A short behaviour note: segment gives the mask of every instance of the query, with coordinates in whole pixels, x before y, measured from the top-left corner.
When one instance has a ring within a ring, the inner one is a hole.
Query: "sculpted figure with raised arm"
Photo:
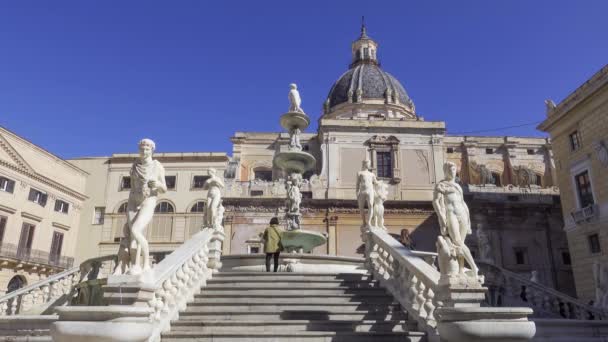
[[[204,218],[204,227],[213,227],[219,214],[221,199],[221,190],[225,187],[224,183],[221,178],[216,175],[216,171],[214,168],[210,168],[209,171],[210,178],[206,180],[203,186],[203,189],[208,191]]]
[[[139,143],[139,156],[133,164],[130,173],[131,187],[128,200],[127,209],[127,220],[128,234],[130,241],[129,251],[130,257],[130,267],[127,274],[136,275],[150,270],[149,251],[149,247],[144,232],[148,224],[151,222],[157,202],[157,196],[167,191],[165,180],[165,172],[163,167],[159,161],[151,159],[155,148],[155,143],[149,139],[142,139]]]
[[[467,235],[472,233],[469,213],[469,210],[464,200],[463,191],[461,187],[455,181],[457,169],[456,165],[451,162],[446,162],[443,167],[445,175],[445,179],[441,181],[435,186],[434,193],[433,206],[437,214],[443,241],[449,245],[451,254],[457,257],[460,274],[465,274],[464,260],[471,268],[472,272],[471,276],[477,277],[478,273],[478,268],[474,261],[469,249],[465,244],[465,239]]]
[[[360,212],[364,227],[372,227],[372,221],[375,195],[374,188],[378,182],[376,176],[371,170],[371,163],[368,159],[362,162],[362,169],[357,173],[356,189],[357,199]],[[365,214],[365,206],[367,204],[368,208],[367,217]]]

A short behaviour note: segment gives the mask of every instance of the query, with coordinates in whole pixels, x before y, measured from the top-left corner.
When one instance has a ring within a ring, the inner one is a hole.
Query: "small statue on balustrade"
[[[381,228],[386,230],[384,223],[384,203],[388,196],[388,184],[382,181],[378,181],[374,187],[374,196],[373,213],[372,222],[373,226]]]
[[[216,175],[216,171],[214,168],[210,168],[209,171],[210,178],[207,179],[203,186],[203,190],[207,190],[207,198],[204,216],[204,222],[203,227],[214,227],[218,217],[221,204],[221,190],[225,187],[224,183],[222,179]]]
[[[362,169],[357,173],[356,190],[357,198],[359,209],[363,223],[362,228],[368,228],[372,226],[372,221],[374,204],[375,194],[374,188],[378,182],[378,181],[375,175],[371,170],[371,164],[369,160],[362,161]],[[365,213],[365,208],[366,204],[368,208],[367,217]]]
[[[450,266],[451,270],[440,270],[441,276],[448,275],[448,282],[452,275],[454,261],[458,261],[458,275],[473,279],[477,282],[482,279],[478,276],[478,268],[473,259],[471,252],[464,242],[467,235],[472,233],[469,212],[468,208],[464,200],[463,191],[461,187],[455,182],[457,168],[455,164],[451,162],[445,162],[444,167],[445,179],[439,182],[435,187],[434,192],[433,205],[439,221],[441,234],[437,241],[440,264],[444,264]],[[468,272],[465,268],[465,260],[471,269]]]
[[[139,143],[139,156],[133,164],[130,173],[131,186],[127,206],[127,223],[124,236],[121,243],[118,255],[119,259],[114,274],[121,274],[125,272],[126,250],[128,250],[130,258],[128,274],[136,275],[151,269],[148,242],[144,234],[147,225],[151,222],[157,202],[157,196],[167,191],[167,187],[165,183],[165,173],[163,165],[158,161],[151,158],[155,149],[155,143],[149,139],[142,139]]]

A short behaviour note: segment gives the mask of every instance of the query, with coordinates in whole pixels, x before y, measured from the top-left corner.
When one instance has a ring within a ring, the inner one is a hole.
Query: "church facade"
[[[409,231],[417,250],[435,251],[434,243],[439,230],[431,202],[433,186],[443,178],[442,164],[450,160],[458,166],[458,176],[471,211],[473,233],[467,238],[477,258],[528,276],[536,270],[540,282],[572,295],[574,291],[567,240],[565,235],[550,141],[544,138],[455,136],[446,134],[446,122],[428,121],[417,115],[414,103],[398,80],[380,67],[378,60],[378,45],[362,29],[359,39],[352,43],[350,67],[330,88],[316,132],[301,134],[303,149],[316,157],[316,169],[304,175],[306,179],[302,189],[302,228],[327,235],[328,243],[315,249],[312,253],[356,257],[361,257],[363,250],[360,234],[361,220],[355,200],[355,178],[363,160],[369,160],[377,177],[389,184],[389,195],[385,205],[385,223],[390,233],[398,237],[404,228]],[[160,153],[154,156],[165,166],[169,191],[161,196],[156,215],[147,232],[152,249],[158,251],[174,249],[200,228],[206,192],[201,188],[211,168],[215,168],[227,184],[223,194],[225,239],[223,249],[226,254],[261,253],[260,235],[273,215],[282,218],[285,208],[285,175],[273,165],[273,157],[290,141],[287,133],[269,132],[265,133],[237,132],[230,138],[233,144],[232,156],[220,152],[182,153]],[[87,183],[88,203],[83,210],[79,240],[88,242],[76,253],[79,259],[115,253],[125,220],[124,208],[128,195],[130,166],[136,154],[115,154],[110,157],[69,160],[101,182]],[[92,216],[104,219],[92,223]]]

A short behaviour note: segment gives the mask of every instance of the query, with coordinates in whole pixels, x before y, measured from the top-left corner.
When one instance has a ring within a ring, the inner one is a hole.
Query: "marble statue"
[[[536,270],[532,270],[531,272],[530,281],[535,283],[539,283],[539,278],[538,271]]]
[[[374,187],[374,192],[373,215],[372,222],[373,226],[382,228],[386,230],[384,223],[384,203],[388,196],[388,184],[382,181],[378,181]]]
[[[553,100],[549,99],[547,99],[546,101],[545,99],[546,111],[548,113],[550,113],[556,109],[556,105]]]
[[[443,166],[445,178],[436,185],[434,191],[433,206],[438,217],[440,227],[441,237],[449,248],[450,252],[449,255],[456,255],[459,266],[459,274],[465,274],[465,269],[464,262],[466,261],[472,271],[467,276],[478,278],[478,268],[474,261],[471,253],[465,242],[466,235],[472,234],[469,212],[468,208],[464,200],[462,188],[455,181],[457,169],[456,165],[451,162],[446,162]]]
[[[480,260],[493,263],[494,259],[492,253],[492,247],[491,240],[487,232],[479,224],[476,231],[476,233],[479,251],[479,258]]]
[[[538,177],[536,173],[530,168],[525,166],[520,166],[517,170],[518,185],[521,187],[529,187],[532,185],[536,185]]]
[[[363,227],[372,227],[372,220],[375,194],[374,187],[378,182],[374,173],[370,171],[371,169],[371,164],[369,160],[362,161],[362,169],[357,173],[356,190],[357,198],[359,209],[363,223]],[[365,212],[365,207],[366,203],[368,208],[367,218]]]
[[[479,168],[480,180],[480,184],[483,185],[490,184],[494,184],[494,179],[493,179],[491,171],[484,165],[480,165]]]
[[[301,107],[301,98],[296,84],[292,83],[291,85],[290,83],[290,89],[288,97],[290,102],[289,112],[295,112],[304,113],[304,112]]]
[[[128,274],[135,275],[150,270],[150,265],[149,246],[144,233],[147,226],[152,220],[157,201],[157,196],[167,191],[165,180],[165,172],[163,167],[159,161],[151,159],[155,148],[155,143],[149,139],[142,139],[139,143],[139,156],[133,164],[130,172],[131,186],[127,207],[127,216],[128,234],[125,234],[125,243],[121,243],[122,252],[119,252],[119,264],[115,270],[115,274],[120,274],[124,269],[124,265],[120,265],[121,263],[120,259],[125,258],[124,247],[128,239],[130,260]]]
[[[302,146],[300,142],[300,138],[301,130],[297,127],[296,127],[290,130],[290,139],[289,148],[301,151],[302,150]]]
[[[218,206],[217,209],[217,214],[214,218],[213,228],[217,230],[223,230],[223,225],[222,225],[225,209],[222,203],[222,202],[221,198]]]
[[[224,183],[221,178],[216,175],[216,171],[214,168],[210,168],[209,171],[210,178],[206,180],[203,186],[203,189],[208,191],[204,218],[204,227],[213,227],[216,221],[219,216],[219,208],[221,204],[221,190],[225,187]]]
[[[595,288],[595,299],[594,306],[604,310],[608,310],[608,265],[599,261],[595,261],[593,265],[593,272]]]
[[[302,195],[300,191],[301,181],[301,175],[296,173],[292,173],[288,178],[286,182],[286,186],[288,202],[288,213],[299,213],[301,201],[302,199]]]
[[[608,167],[608,147],[607,147],[605,142],[603,140],[595,143],[594,146],[595,152],[596,150],[597,157],[600,162],[604,167]]]

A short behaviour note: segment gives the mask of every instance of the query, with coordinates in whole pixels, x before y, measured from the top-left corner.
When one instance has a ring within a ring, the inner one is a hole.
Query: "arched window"
[[[164,201],[157,204],[154,211],[156,213],[172,213],[174,212],[174,208],[172,204],[168,202]]]
[[[205,207],[205,202],[203,201],[198,201],[194,204],[193,204],[190,210],[190,212],[203,212]]]
[[[19,275],[12,277],[8,284],[6,293],[9,293],[17,290],[25,286],[26,282],[25,278]]]
[[[126,202],[124,203],[122,203],[119,207],[117,211],[117,213],[126,213],[127,211],[127,207],[128,203]]]

